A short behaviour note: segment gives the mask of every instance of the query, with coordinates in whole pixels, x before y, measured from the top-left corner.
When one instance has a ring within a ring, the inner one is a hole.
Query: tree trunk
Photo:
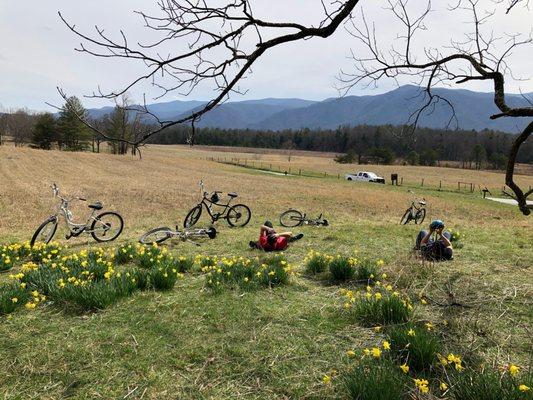
[[[529,215],[531,211],[527,204],[527,199],[530,194],[533,193],[533,189],[531,189],[525,193],[522,190],[514,181],[514,169],[518,152],[521,146],[529,137],[533,131],[533,122],[531,122],[515,140],[510,150],[506,172],[506,185],[514,192],[520,211],[525,215]]]

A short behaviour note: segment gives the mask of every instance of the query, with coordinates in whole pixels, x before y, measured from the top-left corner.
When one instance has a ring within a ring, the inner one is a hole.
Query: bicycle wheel
[[[42,243],[47,244],[51,241],[56,232],[58,222],[57,217],[51,217],[43,222],[38,228],[34,234],[31,240],[30,245],[32,247],[38,242]]]
[[[402,218],[400,222],[401,225],[404,225],[408,223],[411,219],[411,209],[407,209]]]
[[[233,227],[243,227],[247,225],[250,220],[251,216],[251,212],[248,206],[242,204],[238,204],[231,207],[228,211],[226,215],[226,219],[229,225]]]
[[[193,226],[197,223],[201,216],[202,212],[202,206],[203,205],[199,204],[190,210],[186,217],[184,221],[184,228],[189,228]]]
[[[172,230],[167,227],[160,227],[151,230],[142,235],[138,241],[142,244],[146,244],[161,243],[173,236],[172,235]]]
[[[283,227],[295,227],[300,226],[303,222],[303,214],[297,210],[293,209],[289,209],[281,214],[279,219],[280,223]]]
[[[419,210],[418,210],[415,216],[415,224],[422,224],[425,218],[426,214],[426,210],[423,208]]]
[[[122,217],[118,213],[112,212],[106,212],[97,216],[92,223],[90,228],[92,237],[98,242],[107,242],[115,240],[121,233],[123,229],[124,223]]]

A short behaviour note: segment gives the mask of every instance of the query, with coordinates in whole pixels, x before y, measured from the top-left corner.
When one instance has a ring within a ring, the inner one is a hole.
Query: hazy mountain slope
[[[351,96],[329,100],[296,110],[286,110],[272,116],[252,126],[252,128],[277,130],[284,129],[296,129],[304,127],[313,128],[334,128],[340,125],[357,125],[364,124],[375,125],[388,124],[399,125],[407,122],[411,113],[417,110],[425,101],[418,88],[414,86],[404,86],[388,93],[372,96]],[[472,92],[466,90],[436,89],[433,92],[448,100],[453,104],[458,122],[459,128],[480,130],[486,128],[510,132],[517,132],[517,126],[524,126],[525,121],[517,119],[507,118],[492,121],[489,117],[498,111],[493,102],[492,94]],[[444,128],[449,121],[452,114],[450,108],[444,101],[440,101],[435,108],[425,112],[419,122],[420,126],[435,128]],[[525,100],[518,95],[508,95],[508,104],[525,104]],[[452,129],[456,121],[452,121]]]
[[[196,124],[200,127],[215,127],[231,129],[245,129],[283,111],[290,111],[313,104],[313,102],[297,99],[266,99],[264,100],[255,100],[239,102],[231,102],[225,103],[202,116],[201,120]]]
[[[408,85],[383,94],[360,96],[350,96],[325,100],[320,102],[298,99],[280,99],[272,98],[225,103],[205,114],[197,124],[200,127],[216,127],[221,128],[275,130],[308,128],[315,129],[319,128],[330,129],[343,125],[377,125],[388,124],[399,125],[404,124],[409,120],[409,116],[423,105],[425,101],[424,96],[419,87]],[[459,89],[449,89],[437,88],[432,92],[450,101],[454,107],[457,121],[451,120],[450,128],[471,129],[480,130],[486,128],[514,133],[525,126],[525,119],[502,118],[492,121],[489,117],[498,111],[493,101],[493,96],[489,93],[482,93]],[[186,115],[193,110],[201,108],[205,103],[201,101],[174,101],[152,104],[147,107],[162,120],[175,120]],[[445,101],[440,101],[436,106],[426,111],[419,121],[420,127],[443,128],[449,123],[452,111]],[[509,105],[528,105],[521,96],[512,94],[507,96]],[[112,106],[88,111],[92,117],[100,117],[112,111]]]

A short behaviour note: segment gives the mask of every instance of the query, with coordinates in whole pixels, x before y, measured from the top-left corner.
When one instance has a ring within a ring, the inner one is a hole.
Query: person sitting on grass
[[[285,250],[288,246],[290,242],[293,242],[302,238],[304,234],[293,235],[293,233],[291,232],[276,233],[271,222],[267,221],[260,227],[260,234],[258,242],[250,241],[249,246],[253,249],[261,249],[268,252],[273,251],[281,251]]]
[[[420,231],[416,239],[415,249],[421,251],[422,256],[426,259],[434,261],[438,261],[453,260],[453,251],[450,232],[444,231],[444,223],[440,220],[433,220],[429,227],[429,231],[425,230]]]

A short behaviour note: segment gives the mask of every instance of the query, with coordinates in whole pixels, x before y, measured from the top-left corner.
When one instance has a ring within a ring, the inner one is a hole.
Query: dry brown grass
[[[197,153],[199,157],[204,153],[204,157],[212,157],[229,160],[238,159],[240,163],[245,163],[259,167],[270,168],[271,163],[273,170],[288,171],[290,167],[291,172],[296,173],[300,170],[315,172],[322,175],[325,171],[329,175],[343,178],[345,173],[353,173],[359,171],[373,171],[389,180],[390,174],[395,173],[404,178],[404,183],[417,186],[421,184],[421,178],[425,180],[424,185],[438,187],[441,180],[443,188],[456,189],[458,182],[474,183],[476,190],[486,186],[498,195],[505,183],[505,174],[501,171],[492,171],[452,168],[459,163],[451,162],[443,162],[443,165],[451,167],[434,167],[391,165],[373,165],[339,164],[334,161],[334,153],[261,149],[217,147],[201,147],[195,149],[203,151]],[[518,165],[516,181],[525,186],[533,186],[533,167],[529,165]]]
[[[67,196],[82,195],[92,200],[101,200],[107,209],[113,209],[122,213],[126,222],[125,238],[136,238],[144,229],[181,220],[199,197],[198,181],[203,178],[207,189],[240,192],[240,200],[252,206],[256,223],[291,206],[300,206],[314,212],[327,211],[355,222],[370,217],[376,220],[395,222],[412,197],[405,187],[395,188],[353,183],[332,179],[281,177],[202,160],[207,155],[216,157],[218,153],[178,146],[152,146],[144,150],[144,159],[106,154],[76,153],[34,150],[26,148],[0,147],[0,163],[2,222],[0,229],[0,238],[25,239],[57,204],[48,185],[55,181]],[[458,194],[452,199],[437,192],[416,191],[427,198],[434,213],[456,220],[472,218],[510,217],[515,214],[514,208],[481,202],[479,207],[466,208],[460,199],[476,199],[479,195]],[[465,170],[422,167],[366,166],[364,168],[386,175],[393,170],[416,181],[425,176],[427,180],[436,180],[445,175],[448,180],[482,181],[496,185],[501,184],[503,174]],[[358,168],[335,164],[330,158],[306,156],[292,156],[290,166],[310,169],[346,172]],[[263,162],[283,163],[283,155],[256,155]],[[85,215],[85,203],[76,203],[72,209],[80,215]],[[522,181],[533,183],[531,177],[523,177]]]

